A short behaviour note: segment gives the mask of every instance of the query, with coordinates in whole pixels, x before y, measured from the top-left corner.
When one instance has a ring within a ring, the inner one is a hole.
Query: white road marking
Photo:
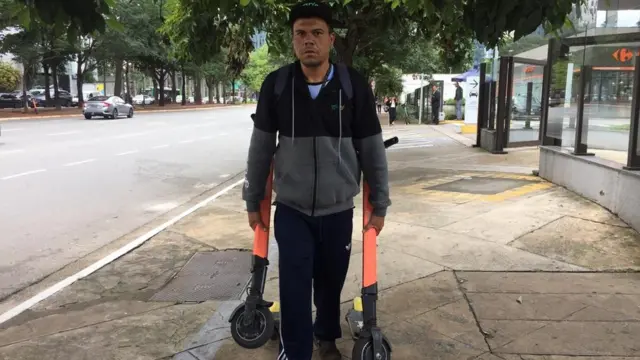
[[[171,145],[169,144],[164,144],[162,145],[158,145],[151,148],[153,149],[158,149],[167,148]]]
[[[223,174],[218,177],[222,178],[226,178],[230,176],[230,174]]]
[[[44,172],[47,170],[45,169],[37,169],[39,170],[34,170],[21,173],[8,176],[2,178],[2,180],[6,180],[24,176],[39,173]]]
[[[140,133],[135,133],[125,134],[114,137],[115,138],[120,139],[132,137],[144,135],[148,134],[148,132],[138,132]]]
[[[75,274],[68,277],[62,280],[23,302],[0,315],[0,324],[9,320],[58,292],[77,281],[91,274],[138,247],[157,234],[199,209],[205,206],[239,185],[245,182],[241,179],[218,192],[157,227],[135,239],[119,249]]]
[[[116,154],[116,156],[121,156],[137,153],[140,151],[138,150],[130,150],[132,151],[128,151]]]
[[[74,166],[88,163],[96,161],[96,159],[85,159],[87,160],[78,161],[65,164],[63,166],[69,167],[70,166]]]
[[[185,140],[178,142],[182,144],[192,143],[196,141],[192,139],[190,140]]]
[[[67,131],[69,132],[64,132],[54,133],[46,134],[49,136],[55,136],[68,135],[80,133],[80,131]]]
[[[213,138],[213,136],[207,136],[199,138],[199,140],[209,140]]]
[[[17,150],[12,150],[4,151],[0,152],[0,155],[6,155],[10,154],[21,153],[25,151],[24,149],[15,149]]]

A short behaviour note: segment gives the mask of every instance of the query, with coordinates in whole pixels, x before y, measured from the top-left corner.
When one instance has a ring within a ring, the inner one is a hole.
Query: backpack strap
[[[341,63],[335,65],[340,82],[343,89],[349,100],[353,99],[353,89],[350,75],[347,66]],[[277,72],[277,74],[274,92],[276,96],[276,101],[279,99],[287,84],[292,65],[294,64],[290,64],[280,68]]]
[[[353,89],[350,75],[347,66],[342,63],[335,64],[337,70],[339,79],[342,87],[349,100],[353,99]]]
[[[280,68],[277,72],[277,76],[276,79],[274,92],[276,97],[276,101],[279,99],[286,86],[289,77],[290,69],[294,65],[290,64]]]

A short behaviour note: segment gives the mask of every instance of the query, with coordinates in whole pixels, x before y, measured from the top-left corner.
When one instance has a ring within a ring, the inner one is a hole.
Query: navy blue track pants
[[[351,243],[353,227],[353,209],[334,214],[318,217],[308,216],[283,204],[277,204],[274,221],[274,230],[279,252],[279,285],[281,308],[281,342],[278,360],[311,360],[312,356],[314,334],[317,339],[331,341],[342,337],[340,322],[340,297],[348,269],[351,252]],[[317,310],[315,322],[312,318],[312,289],[314,303]]]

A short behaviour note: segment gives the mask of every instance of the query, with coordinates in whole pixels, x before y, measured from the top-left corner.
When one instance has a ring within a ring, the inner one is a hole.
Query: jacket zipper
[[[318,176],[317,161],[316,139],[314,135],[313,140],[314,162],[314,177],[313,192],[313,196],[312,207],[311,216],[314,216],[316,204],[317,190],[317,180]]]

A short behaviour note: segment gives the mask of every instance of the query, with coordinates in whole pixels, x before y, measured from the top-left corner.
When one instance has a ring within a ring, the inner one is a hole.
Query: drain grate
[[[187,263],[174,279],[152,297],[150,301],[171,302],[201,302],[211,300],[230,300],[239,299],[250,277],[251,252],[234,250],[230,251],[206,252],[196,253]]]
[[[516,179],[495,178],[485,177],[469,177],[430,187],[425,188],[425,190],[429,190],[462,193],[482,195],[494,195],[534,183],[535,181]]]

